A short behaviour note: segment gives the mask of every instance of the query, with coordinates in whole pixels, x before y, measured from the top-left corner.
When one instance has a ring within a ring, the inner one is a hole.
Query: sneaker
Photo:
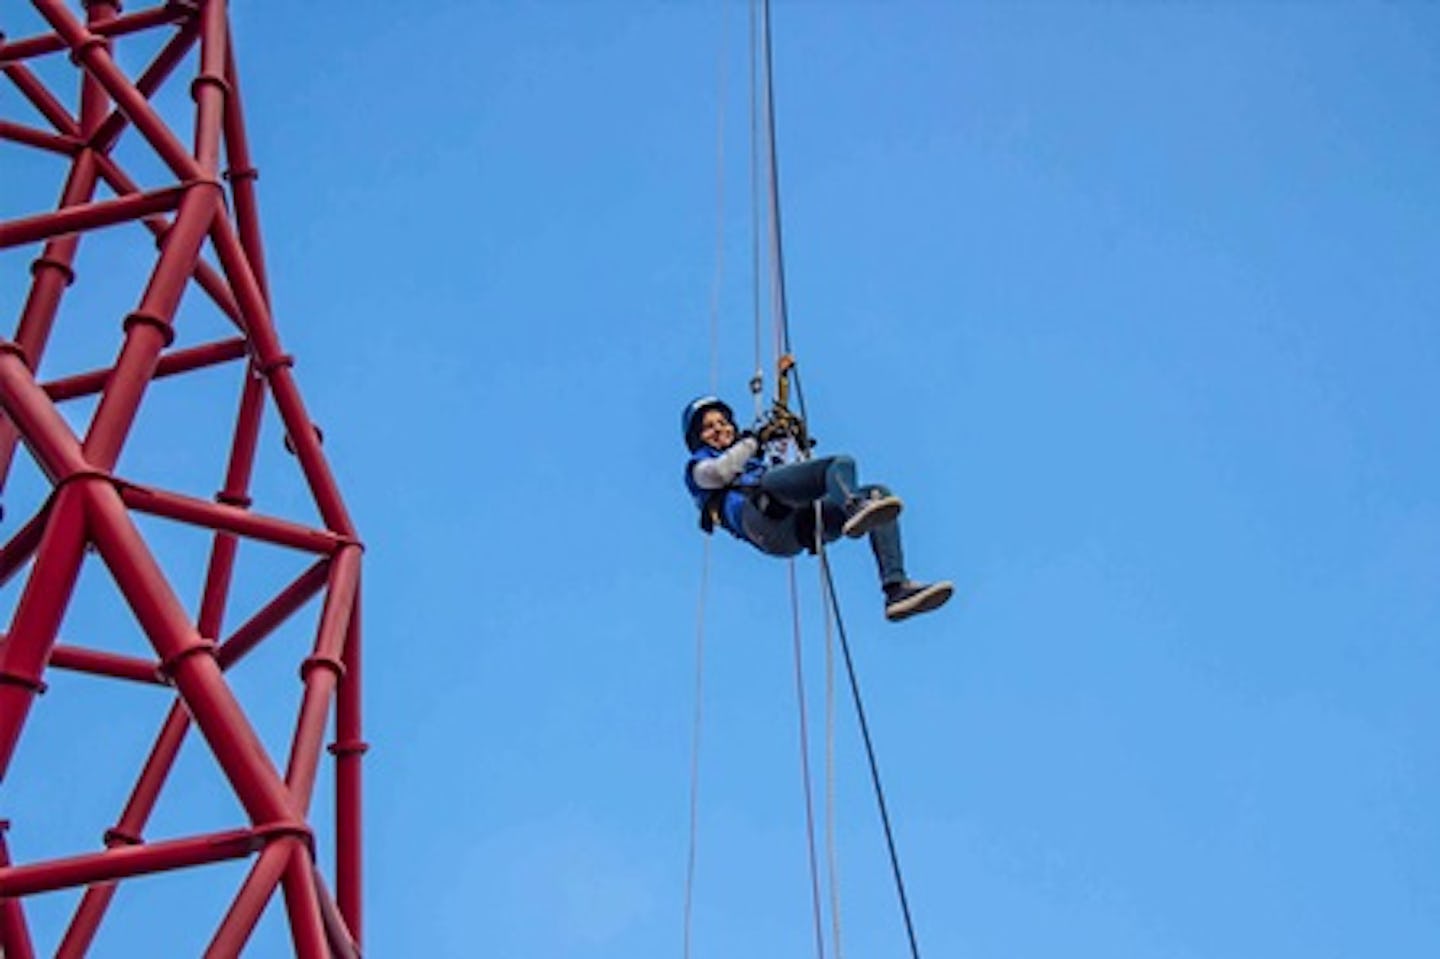
[[[897,622],[914,615],[936,609],[949,600],[953,592],[953,584],[947,580],[931,584],[923,584],[908,580],[902,583],[886,587],[885,618],[890,621]]]
[[[852,501],[848,517],[842,528],[843,535],[856,539],[865,535],[877,526],[893,521],[897,518],[902,508],[902,502],[897,496],[887,495]]]

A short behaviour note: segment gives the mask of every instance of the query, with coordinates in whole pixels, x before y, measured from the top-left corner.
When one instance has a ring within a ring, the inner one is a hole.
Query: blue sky
[[[1436,627],[1440,620],[1440,444],[1430,422],[1439,363],[1440,10],[1425,4],[776,3],[776,84],[792,331],[820,452],[846,452],[905,497],[904,533],[912,574],[956,581],[952,605],[900,627],[884,623],[867,550],[842,543],[832,553],[924,956],[1152,958],[1422,957],[1440,950]],[[234,16],[279,329],[367,544],[367,951],[378,956],[632,957],[680,954],[700,539],[680,479],[679,407],[709,386],[709,304],[716,257],[716,100],[726,115],[721,388],[739,404],[752,366],[742,5],[707,3],[432,3],[405,7],[360,0],[343,6],[236,4]],[[786,566],[717,539],[709,578],[695,957],[812,955]],[[2,797],[17,854],[85,850],[119,807],[159,714],[153,694],[124,690],[65,714],[60,679],[37,711]],[[837,822],[845,954],[902,955],[906,949],[852,714],[837,720]],[[99,955],[154,955],[137,928],[165,897],[189,897],[171,948],[192,953],[210,934],[241,872],[223,867],[135,885]],[[268,742],[285,743],[304,631],[235,674]],[[155,827],[174,836],[236,821],[199,748]],[[813,562],[798,564],[812,733],[824,730],[824,636]],[[219,460],[138,432],[128,469],[219,483]],[[53,204],[55,172],[6,147],[6,216]],[[274,428],[256,499],[300,508]],[[93,756],[94,790],[60,788],[45,764],[78,742]],[[102,584],[66,628],[123,629]],[[292,556],[250,556],[255,597],[301,568]],[[29,257],[4,256],[0,297],[17,311]],[[37,939],[52,943],[66,899],[36,902]],[[284,953],[279,915],[262,925],[257,954]],[[153,531],[177,569],[203,551]],[[134,288],[111,281],[119,303],[98,349],[103,357]],[[54,372],[77,368],[83,347],[56,347]],[[5,12],[8,34],[32,32],[28,11]]]

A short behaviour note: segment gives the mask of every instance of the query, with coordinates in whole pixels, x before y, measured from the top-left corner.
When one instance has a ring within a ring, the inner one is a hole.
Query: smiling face
[[[723,412],[717,409],[710,409],[703,414],[698,434],[700,441],[711,448],[718,450],[725,450],[734,443],[736,436],[735,426],[728,420]]]

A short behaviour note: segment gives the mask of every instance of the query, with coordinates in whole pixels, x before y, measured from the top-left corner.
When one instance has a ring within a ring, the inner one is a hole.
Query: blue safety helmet
[[[696,398],[686,405],[682,414],[682,428],[687,447],[692,453],[702,445],[698,435],[703,414],[711,410],[719,410],[733,425],[734,413],[730,406],[715,396],[707,395]]]

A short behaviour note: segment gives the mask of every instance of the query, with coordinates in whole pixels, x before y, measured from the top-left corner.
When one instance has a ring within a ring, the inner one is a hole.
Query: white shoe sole
[[[886,605],[885,616],[888,621],[897,622],[918,614],[936,609],[948,601],[953,593],[953,584],[947,581],[942,581],[931,585],[920,591],[897,602]]]
[[[902,510],[902,502],[898,497],[889,496],[876,500],[870,501],[847,520],[842,528],[842,532],[846,537],[857,538],[863,536],[876,527],[895,520]]]

